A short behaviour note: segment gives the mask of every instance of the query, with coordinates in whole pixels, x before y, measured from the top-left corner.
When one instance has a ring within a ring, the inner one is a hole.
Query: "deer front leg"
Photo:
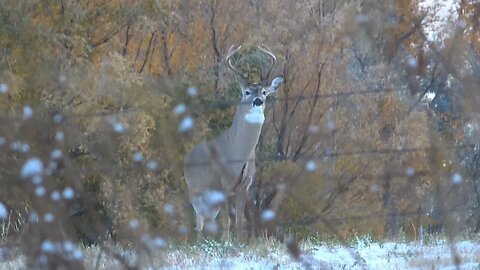
[[[221,210],[221,220],[223,232],[222,233],[222,238],[223,240],[227,240],[230,239],[230,228],[231,224],[230,213],[230,209],[232,204],[230,199],[228,197],[224,204],[224,209]]]
[[[236,210],[235,202],[234,198],[230,198],[229,207],[229,213],[228,211],[230,222],[229,227],[230,235],[231,237],[235,237],[236,233],[235,227],[236,221]]]
[[[257,228],[259,227],[257,223],[258,221],[257,217],[258,215],[258,211],[251,197],[248,197],[245,207],[246,221],[246,233],[247,233],[246,237],[248,238],[252,238],[256,237],[257,233]]]
[[[203,234],[204,218],[201,216],[197,214],[196,217],[196,225],[195,229],[196,233],[196,238],[197,242],[201,242],[203,238]]]
[[[245,221],[245,207],[248,193],[246,189],[242,189],[237,192],[237,195],[235,201],[235,228],[237,236],[238,241],[242,242],[246,240]]]

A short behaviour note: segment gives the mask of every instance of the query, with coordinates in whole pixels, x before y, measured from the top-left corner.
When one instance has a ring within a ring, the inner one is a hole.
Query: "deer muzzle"
[[[253,106],[262,106],[263,104],[263,100],[259,98],[255,98],[253,102]]]

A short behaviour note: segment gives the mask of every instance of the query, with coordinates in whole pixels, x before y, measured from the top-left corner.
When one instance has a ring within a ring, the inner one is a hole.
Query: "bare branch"
[[[119,33],[119,31],[128,25],[128,22],[127,22],[115,28],[108,33],[97,41],[96,42],[92,42],[92,48],[95,48],[107,42],[114,36]]]

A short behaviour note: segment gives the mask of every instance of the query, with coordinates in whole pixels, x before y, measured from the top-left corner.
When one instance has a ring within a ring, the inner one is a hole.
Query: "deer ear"
[[[268,94],[276,92],[279,87],[284,81],[284,77],[280,75],[280,76],[275,77],[271,82],[270,86],[268,88]]]

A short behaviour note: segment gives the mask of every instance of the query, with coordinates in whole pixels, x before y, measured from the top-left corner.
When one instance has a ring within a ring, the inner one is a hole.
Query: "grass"
[[[319,267],[323,269],[361,269],[363,263],[369,269],[427,269],[443,267],[456,267],[449,246],[444,236],[431,237],[427,243],[422,244],[417,241],[407,241],[403,239],[394,242],[374,240],[370,235],[356,237],[343,244],[336,240],[324,241],[316,237],[311,237],[299,243],[302,255],[300,260],[295,260],[290,255],[286,245],[272,238],[258,238],[247,244],[240,244],[230,241],[223,242],[206,239],[197,244],[177,243],[171,243],[164,249],[158,249],[145,252],[132,246],[124,247],[110,243],[106,244],[114,253],[119,254],[129,265],[138,266],[142,269],[164,269],[168,270],[181,269],[315,269]],[[85,269],[122,269],[126,268],[114,256],[97,245],[87,246],[77,246],[83,251]],[[461,236],[456,242],[456,249],[461,261],[461,269],[478,269],[480,258],[480,242],[477,237]],[[17,252],[15,256],[2,258],[0,251],[0,269],[26,269],[25,256]],[[361,260],[353,258],[353,254],[359,255]]]

